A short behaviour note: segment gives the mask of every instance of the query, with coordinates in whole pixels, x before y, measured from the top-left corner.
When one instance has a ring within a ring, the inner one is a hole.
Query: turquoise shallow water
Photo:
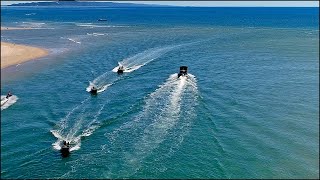
[[[313,9],[267,8],[263,9],[247,8],[232,9],[210,8],[128,8],[111,9],[107,8],[11,8],[2,8],[2,26],[37,27],[42,29],[19,31],[3,31],[0,40],[44,47],[50,49],[50,56],[1,70],[1,96],[10,90],[19,98],[12,105],[1,111],[1,178],[319,178],[319,36],[317,11]],[[61,158],[58,144],[63,138],[73,142],[73,150],[68,158]],[[92,96],[85,91],[92,81],[105,89],[96,96]],[[188,65],[190,75],[189,79],[175,79],[180,65]],[[119,61],[132,69],[120,76],[111,71],[117,66]],[[108,17],[109,22],[96,22],[101,17]]]

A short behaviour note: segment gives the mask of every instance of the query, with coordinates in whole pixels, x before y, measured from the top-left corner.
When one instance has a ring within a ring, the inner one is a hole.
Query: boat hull
[[[68,147],[62,147],[60,151],[63,158],[64,157],[68,157],[70,153],[70,148]]]

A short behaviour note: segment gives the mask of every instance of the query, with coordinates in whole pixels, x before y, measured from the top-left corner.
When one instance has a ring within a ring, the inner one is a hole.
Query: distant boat
[[[118,62],[119,66],[118,70],[117,71],[118,74],[123,74],[124,70],[124,66]]]
[[[97,88],[93,86],[90,91],[91,94],[93,95],[97,95],[98,91],[98,89]]]
[[[107,21],[107,19],[98,19],[98,21]]]
[[[60,150],[62,156],[64,157],[68,157],[70,153],[70,146],[69,142],[63,141],[63,143]]]
[[[178,74],[178,79],[180,76],[184,76],[187,77],[187,71],[188,67],[186,66],[180,66],[180,72]]]

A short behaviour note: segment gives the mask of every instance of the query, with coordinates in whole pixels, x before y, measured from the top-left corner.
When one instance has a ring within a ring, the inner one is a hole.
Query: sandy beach
[[[48,54],[48,51],[44,49],[30,46],[15,44],[3,42],[1,42],[1,69],[9,66],[14,65],[45,56]],[[38,28],[18,27],[1,27],[1,31],[10,30],[21,30],[36,29]]]
[[[31,60],[35,59],[48,55],[48,51],[44,49],[30,46],[14,44],[11,43],[1,42],[1,69],[9,66],[25,62]]]

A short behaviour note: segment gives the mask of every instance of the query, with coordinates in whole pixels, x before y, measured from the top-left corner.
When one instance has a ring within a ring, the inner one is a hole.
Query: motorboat
[[[97,88],[93,86],[90,91],[91,94],[93,95],[97,95],[98,88],[97,90]]]
[[[107,19],[98,19],[98,21],[107,21]]]
[[[187,76],[187,71],[188,67],[186,66],[180,66],[180,72],[178,74],[178,78],[181,76]]]
[[[9,101],[9,100],[12,95],[10,92],[5,96],[7,97],[2,98],[1,101],[1,106],[2,106]]]
[[[70,146],[69,142],[63,141],[63,142],[62,146],[60,150],[62,157],[68,157],[70,153]]]
[[[121,64],[121,67],[120,65],[117,71],[118,74],[123,74],[124,70],[124,68]]]

